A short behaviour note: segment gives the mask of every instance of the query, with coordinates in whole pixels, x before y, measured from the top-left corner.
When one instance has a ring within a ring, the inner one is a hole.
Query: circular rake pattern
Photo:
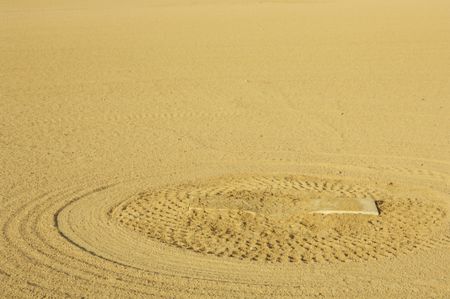
[[[155,186],[163,180],[150,178],[117,182],[92,180],[89,184],[74,182],[54,190],[20,194],[1,198],[0,207],[0,286],[0,297],[132,297],[187,297],[198,296],[237,297],[298,296],[313,297],[334,296],[347,297],[369,292],[373,297],[379,293],[373,279],[381,283],[388,281],[400,288],[414,285],[415,280],[406,282],[395,272],[410,273],[411,278],[427,274],[427,263],[438,254],[445,258],[450,244],[447,176],[443,179],[424,173],[424,179],[412,173],[418,184],[412,184],[407,173],[387,169],[406,181],[389,186],[387,181],[369,179],[373,173],[370,169],[364,173],[360,168],[347,168],[345,179],[338,179],[332,172],[312,165],[308,176],[292,175],[277,175],[228,176],[186,184],[170,184],[145,190],[145,186]],[[310,215],[304,207],[309,200],[322,197],[345,198],[367,197],[377,200],[381,216],[335,215]],[[439,273],[446,280],[449,271],[444,270]],[[360,283],[352,284],[356,276]],[[417,254],[405,254],[415,250]],[[338,277],[330,282],[330,277]]]
[[[132,197],[110,211],[111,218],[125,227],[160,242],[199,253],[261,262],[302,263],[362,261],[384,257],[393,257],[426,247],[442,232],[446,218],[445,208],[423,194],[412,197],[401,192],[361,185],[353,181],[289,175],[257,176],[229,177],[216,179],[197,184],[189,184],[149,190]],[[369,198],[376,200],[381,216],[348,215],[330,215],[310,214],[308,208],[316,199],[323,198]]]

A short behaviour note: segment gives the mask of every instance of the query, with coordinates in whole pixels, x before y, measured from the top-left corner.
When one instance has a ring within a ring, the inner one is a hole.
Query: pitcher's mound
[[[384,189],[381,182],[374,184],[363,181],[288,175],[257,176],[227,177],[191,184],[164,187],[141,193],[118,206],[111,213],[112,219],[129,228],[166,244],[204,254],[263,262],[300,262],[304,263],[360,261],[385,257],[391,257],[434,246],[436,237],[441,236],[445,221],[446,210],[426,194],[406,189]]]

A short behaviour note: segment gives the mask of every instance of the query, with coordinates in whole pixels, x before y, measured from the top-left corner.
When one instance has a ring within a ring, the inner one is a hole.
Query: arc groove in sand
[[[37,264],[39,265],[43,265],[51,270],[67,276],[73,276],[82,281],[89,281],[89,279],[80,276],[75,275],[71,272],[75,269],[72,268],[71,271],[65,272],[67,271],[61,271],[53,267],[40,263]],[[21,255],[27,258],[27,259],[31,259],[27,254],[28,251],[23,251],[18,247],[15,248],[23,254]],[[117,289],[121,289],[125,291],[129,291],[130,290],[129,286],[128,288],[120,288],[117,286],[113,285],[112,287]],[[91,194],[96,193],[94,192],[104,188],[97,188],[86,194]],[[137,292],[147,295],[151,295],[153,294],[148,292],[136,291]],[[82,196],[76,196],[71,200],[75,200],[80,198]],[[30,222],[26,221],[22,221],[22,224],[27,224]],[[95,267],[95,264],[91,264],[88,266],[92,267]],[[29,203],[28,204],[23,206],[21,210],[23,210]],[[94,254],[96,253],[90,252],[90,254]],[[104,285],[107,286],[111,286],[109,283],[108,285]],[[75,246],[79,247],[76,243]],[[86,272],[84,269],[81,271]],[[57,258],[60,255],[56,255]],[[146,284],[142,284],[143,287]],[[55,203],[50,203],[50,205]],[[22,232],[22,236],[24,235]],[[46,240],[47,242],[50,240]],[[74,272],[78,272],[77,270]],[[32,236],[35,235],[34,233]],[[39,274],[38,276],[35,277],[39,277]],[[22,231],[23,233],[23,228]],[[88,273],[91,274],[93,273]]]

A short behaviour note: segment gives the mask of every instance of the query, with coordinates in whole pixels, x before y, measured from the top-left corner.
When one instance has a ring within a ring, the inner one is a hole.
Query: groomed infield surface
[[[0,0],[0,298],[450,298],[450,3],[442,0],[231,1],[131,0],[58,1]]]

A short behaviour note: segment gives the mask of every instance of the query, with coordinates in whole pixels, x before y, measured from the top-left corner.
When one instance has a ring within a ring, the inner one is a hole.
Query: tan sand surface
[[[220,297],[450,298],[450,1],[438,0],[339,0],[149,1],[0,0],[0,298],[175,298]],[[342,206],[365,199],[375,202],[380,215],[310,213],[321,202]]]

